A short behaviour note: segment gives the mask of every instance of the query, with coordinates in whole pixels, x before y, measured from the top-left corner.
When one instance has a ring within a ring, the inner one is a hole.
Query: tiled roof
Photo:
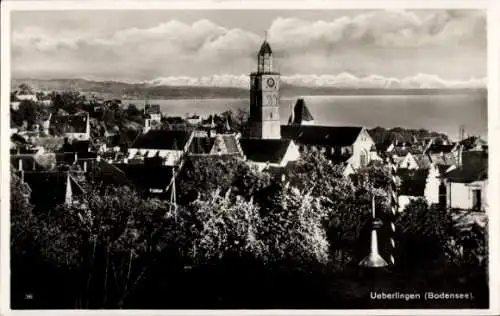
[[[220,160],[227,161],[237,159],[241,159],[242,157],[241,155],[235,154],[223,154],[217,155],[197,154],[190,154],[192,155],[188,155],[188,157],[187,161],[191,162],[203,160],[210,160],[215,161]]]
[[[291,143],[291,140],[275,139],[257,139],[252,138],[250,139],[240,139],[240,145],[244,154],[249,161],[259,162],[280,163],[284,157],[285,154]]]
[[[170,182],[172,177],[172,167],[166,166],[153,166],[141,164],[119,164],[115,167],[122,171],[127,179],[128,179],[138,188],[146,190],[153,189],[166,189]]]
[[[414,154],[421,154],[424,152],[418,148],[410,146],[395,146],[391,152],[391,154],[401,156],[405,156],[409,153]]]
[[[281,125],[281,134],[283,138],[296,140],[295,141],[300,144],[311,145],[336,146],[349,146],[353,144],[362,130],[362,127],[345,127],[315,126]]]
[[[481,152],[470,151],[468,152],[462,152],[462,164],[457,168],[451,171],[445,175],[451,182],[467,183],[484,180],[488,178],[488,154]]]
[[[422,169],[426,169],[430,168],[432,163],[428,155],[422,154],[412,154],[413,157],[417,163],[418,167]]]
[[[427,155],[430,157],[431,162],[437,165],[455,165],[456,163],[456,155],[453,153],[444,153],[442,156],[439,152],[434,154]]]
[[[460,144],[463,145],[465,150],[467,150],[478,146],[483,147],[483,146],[487,146],[487,142],[480,138],[475,136],[472,136],[461,141]]]
[[[147,133],[140,135],[132,145],[131,148],[157,149],[170,150],[183,150],[183,149],[188,141],[191,133],[186,131],[168,130],[152,130]]]
[[[181,117],[166,117],[165,120],[168,124],[173,124],[171,125],[177,124],[181,124],[185,123],[185,120]]]
[[[424,196],[424,194],[427,178],[429,173],[429,169],[419,169],[417,170],[398,170],[397,175],[401,180],[401,185],[398,192],[399,195],[414,196]]]
[[[90,141],[74,141],[70,143],[68,142],[62,145],[62,152],[76,152],[80,153],[89,152],[90,148]]]
[[[11,135],[11,142],[13,142],[24,145],[30,144],[29,143],[25,138],[20,135],[16,133],[15,133]]]
[[[454,148],[455,150],[456,145],[452,144],[443,145],[441,144],[431,144],[427,150],[427,153],[433,154],[436,153],[449,153],[453,151]]]
[[[146,104],[144,109],[144,113],[147,115],[156,114],[161,114],[160,105],[158,104]]]
[[[87,133],[87,122],[88,116],[85,114],[80,114],[78,115],[53,115],[50,120],[50,128],[56,133]]]
[[[193,137],[192,142],[191,142],[189,147],[188,152],[192,154],[209,154],[212,149],[215,140],[214,138],[206,137]]]
[[[235,134],[226,134],[224,135],[217,135],[215,139],[215,143],[213,149],[212,148],[212,153],[232,154],[240,154],[239,146],[238,144],[238,140]]]
[[[290,115],[289,124],[300,124],[304,121],[313,121],[314,119],[309,110],[303,98],[299,98],[297,101],[293,110],[293,121],[291,116]]]

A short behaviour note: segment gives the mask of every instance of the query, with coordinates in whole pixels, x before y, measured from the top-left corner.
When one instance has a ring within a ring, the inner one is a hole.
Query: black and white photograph
[[[490,189],[488,119],[488,13],[486,8],[376,9],[256,7],[249,8],[152,8],[52,9],[48,2],[44,9],[8,10],[9,38],[1,44],[9,46],[8,89],[2,91],[2,108],[10,107],[4,124],[10,152],[2,162],[2,181],[9,181],[8,250],[9,305],[12,310],[383,310],[486,310],[490,309],[489,215],[494,209]]]

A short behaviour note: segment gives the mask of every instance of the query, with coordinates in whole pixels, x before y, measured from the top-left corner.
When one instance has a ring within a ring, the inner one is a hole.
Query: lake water
[[[458,136],[459,126],[463,125],[467,133],[481,136],[487,139],[487,98],[485,94],[471,94],[469,95],[430,95],[408,96],[307,96],[303,97],[315,120],[316,125],[345,126],[364,126],[368,128],[379,126],[387,128],[399,127],[420,129],[421,128],[444,133],[453,138]],[[149,100],[150,103],[160,104],[163,113],[170,116],[182,116],[195,113],[202,116],[208,116],[209,114],[249,107],[249,99],[184,99],[182,100]],[[281,103],[281,122],[286,123],[290,114],[291,108],[297,98],[282,98]],[[141,109],[144,105],[144,100],[125,100],[123,104],[135,104]]]

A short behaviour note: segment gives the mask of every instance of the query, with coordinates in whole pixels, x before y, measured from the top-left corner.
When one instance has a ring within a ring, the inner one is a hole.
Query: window
[[[367,166],[368,162],[368,159],[367,154],[365,150],[362,150],[360,156],[360,166],[363,167]]]
[[[482,206],[481,203],[481,190],[479,189],[472,189],[472,205],[473,209],[475,209],[480,210]]]

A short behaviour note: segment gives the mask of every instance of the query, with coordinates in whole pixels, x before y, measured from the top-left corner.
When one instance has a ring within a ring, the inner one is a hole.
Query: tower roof
[[[293,110],[293,114],[290,118],[290,123],[293,124],[302,124],[302,122],[306,121],[313,121],[314,119],[308,108],[305,103],[304,99],[300,98],[297,101],[295,106]]]
[[[270,54],[272,54],[272,51],[270,46],[266,39],[262,44],[261,47],[259,51],[259,55]]]

